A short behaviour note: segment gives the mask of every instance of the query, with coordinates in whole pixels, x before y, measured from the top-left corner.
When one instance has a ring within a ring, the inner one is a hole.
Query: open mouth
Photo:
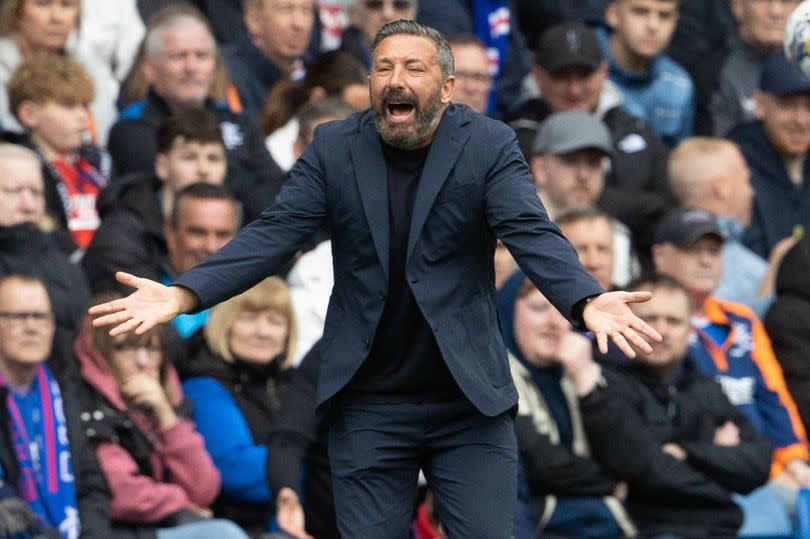
[[[408,103],[391,102],[386,105],[388,116],[396,120],[404,120],[411,116],[415,109],[414,104]]]

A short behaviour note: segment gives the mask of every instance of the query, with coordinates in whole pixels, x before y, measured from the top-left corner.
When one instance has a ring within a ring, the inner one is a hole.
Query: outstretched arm
[[[588,302],[583,311],[583,319],[588,330],[594,333],[599,349],[603,354],[607,353],[608,337],[630,358],[634,358],[636,354],[634,347],[646,353],[653,352],[648,341],[662,341],[659,333],[638,317],[629,309],[629,304],[648,301],[653,295],[645,291],[631,292],[615,291],[601,294]]]

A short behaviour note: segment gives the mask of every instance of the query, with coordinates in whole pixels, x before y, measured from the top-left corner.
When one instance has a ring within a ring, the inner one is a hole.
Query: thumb
[[[640,303],[648,301],[652,298],[652,292],[648,291],[636,291],[632,292],[627,292],[625,296],[625,303]]]
[[[127,286],[132,288],[139,289],[142,285],[143,279],[131,274],[122,271],[118,271],[115,275],[116,279],[121,283]]]

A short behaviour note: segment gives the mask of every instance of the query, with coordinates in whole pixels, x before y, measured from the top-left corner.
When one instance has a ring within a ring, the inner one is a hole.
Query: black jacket
[[[65,253],[61,250],[58,240],[52,235],[42,232],[34,225],[28,223],[9,227],[0,227],[0,276],[15,273],[21,273],[39,276],[44,282],[48,291],[58,327],[74,333],[84,318],[89,304],[89,292],[87,283],[79,266],[71,262]]]
[[[67,427],[81,528],[81,539],[109,539],[111,527],[109,516],[109,507],[110,493],[105,479],[86,434],[86,423],[82,414],[83,406],[91,391],[78,377],[75,371],[65,371],[62,376],[57,376],[63,400],[63,406]],[[6,403],[7,390],[0,386],[0,462],[5,473],[5,480],[16,486],[20,472],[12,444]]]
[[[594,456],[609,473],[629,484],[629,495],[626,504],[641,533],[645,535],[672,534],[685,537],[733,537],[742,523],[742,512],[730,497],[733,492],[747,493],[767,482],[771,459],[769,444],[729,401],[715,381],[698,373],[688,358],[674,385],[662,386],[641,364],[624,367],[604,367],[604,382],[579,401]],[[740,445],[722,448],[713,443],[715,429],[727,421],[733,421],[740,430]],[[685,461],[678,460],[660,450],[665,443],[678,443],[689,455]]]
[[[805,429],[810,431],[810,357],[807,352],[810,348],[810,236],[806,236],[786,254],[779,268],[776,284],[776,298],[764,319],[765,328],[772,342],[774,352],[781,366],[788,389],[795,401]]]

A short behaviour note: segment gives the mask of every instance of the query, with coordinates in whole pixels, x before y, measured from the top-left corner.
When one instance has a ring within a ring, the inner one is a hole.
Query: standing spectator
[[[98,147],[83,142],[88,122],[88,107],[94,96],[93,82],[80,64],[68,57],[43,54],[28,58],[18,66],[8,84],[10,106],[27,133],[20,141],[35,151],[39,157],[45,182],[47,212],[59,228],[69,234],[72,241],[71,252],[78,248],[80,256],[90,243],[100,223],[96,203],[100,192],[107,187],[112,165],[108,154]]]
[[[108,132],[116,117],[115,102],[118,91],[118,85],[109,66],[93,56],[88,56],[72,50],[69,39],[78,29],[80,0],[3,0],[0,10],[0,89],[6,86],[12,73],[20,62],[36,53],[47,53],[73,56],[86,68],[95,87],[95,95],[90,108],[92,112],[92,130],[96,142],[102,146],[106,144]],[[0,90],[0,119],[6,131],[21,132],[23,128],[14,117],[14,111],[10,109],[7,92]]]
[[[768,57],[763,65],[759,88],[755,95],[757,121],[739,126],[728,135],[739,146],[751,171],[751,183],[755,192],[752,220],[745,237],[745,244],[762,257],[768,257],[778,243],[791,235],[797,225],[810,230],[810,161],[806,157],[810,144],[810,79],[786,59],[783,52],[779,51]]]
[[[455,68],[454,73],[456,80],[454,95],[454,101],[469,106],[478,113],[487,113],[489,97],[493,86],[493,77],[490,71],[487,49],[485,44],[473,34],[458,34],[447,38],[453,52]]]
[[[291,364],[295,352],[296,328],[292,305],[286,285],[276,277],[270,277],[249,290],[213,308],[205,330],[205,342],[191,362],[183,388],[188,398],[194,403],[193,418],[209,452],[222,477],[222,493],[212,507],[215,515],[233,520],[249,533],[258,534],[269,529],[273,517],[282,530],[299,537],[304,531],[303,510],[299,501],[302,452],[289,457],[283,450],[270,451],[271,438],[282,415],[290,412],[280,408],[280,393],[284,391],[292,373]],[[303,452],[307,445],[296,439],[295,447]]]
[[[624,98],[623,104],[631,114],[646,120],[655,132],[669,145],[673,146],[692,133],[694,117],[694,87],[690,76],[684,69],[664,54],[677,25],[679,0],[611,0],[605,11],[605,19],[612,32],[599,29],[598,34],[610,66],[610,78],[620,89]]]
[[[107,0],[81,0],[81,23],[79,31],[77,48],[82,56],[93,56],[108,66],[118,81],[122,82],[132,68],[137,52],[145,33],[145,27],[137,8],[137,0],[118,0],[114,3]]]
[[[224,61],[231,78],[239,93],[242,105],[247,113],[254,114],[262,110],[273,86],[283,79],[298,79],[304,76],[303,56],[309,47],[315,16],[315,0],[246,0],[244,18],[247,28],[235,41],[223,47],[222,52]]]
[[[144,57],[141,67],[150,87],[146,100],[130,105],[122,111],[121,117],[110,132],[109,151],[113,157],[118,175],[152,170],[155,159],[155,133],[165,118],[186,107],[204,108],[215,114],[219,121],[228,156],[228,185],[239,199],[246,203],[266,205],[272,201],[283,180],[283,174],[270,157],[263,143],[263,138],[252,118],[232,112],[227,105],[208,97],[213,84],[216,62],[216,44],[203,18],[186,11],[179,11],[160,19],[158,23],[148,29],[144,44]],[[275,186],[272,196],[264,201],[251,201],[251,189],[260,183]]]

